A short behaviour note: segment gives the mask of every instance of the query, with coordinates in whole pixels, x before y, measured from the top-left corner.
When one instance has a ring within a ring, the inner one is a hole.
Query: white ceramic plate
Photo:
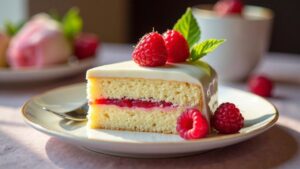
[[[17,70],[13,70],[9,68],[0,68],[0,83],[8,83],[29,82],[33,82],[49,80],[57,79],[59,78],[66,77],[77,74],[84,71],[93,65],[94,61],[95,63],[95,58],[88,58],[90,59],[86,59],[77,61],[73,61],[67,64],[57,65],[52,67],[40,69],[29,69]]]
[[[220,86],[219,95],[219,102],[233,102],[239,107],[245,119],[245,126],[238,134],[224,135],[210,135],[209,137],[192,141],[188,141],[181,139],[178,135],[174,135],[151,133],[104,130],[98,130],[86,129],[85,122],[77,123],[63,120],[56,116],[41,109],[43,106],[60,111],[71,110],[86,101],[86,89],[85,84],[77,84],[70,86],[62,87],[32,98],[23,106],[22,110],[25,121],[31,126],[40,131],[68,142],[88,149],[94,151],[114,155],[136,157],[149,157],[154,158],[167,157],[182,156],[201,152],[234,144],[251,138],[265,131],[274,125],[278,118],[278,113],[275,107],[270,103],[264,99],[249,93],[234,89]]]

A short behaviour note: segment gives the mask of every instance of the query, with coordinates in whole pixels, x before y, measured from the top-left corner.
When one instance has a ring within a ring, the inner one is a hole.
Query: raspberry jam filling
[[[121,107],[126,107],[131,108],[135,107],[140,108],[163,108],[176,107],[173,103],[164,101],[147,100],[139,99],[126,99],[128,98],[117,99],[105,98],[95,99],[95,104],[110,105],[115,105]]]

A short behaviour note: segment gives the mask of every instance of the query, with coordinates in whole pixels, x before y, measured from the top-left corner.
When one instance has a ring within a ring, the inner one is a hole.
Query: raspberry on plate
[[[212,124],[213,126],[219,133],[224,134],[231,134],[236,133],[243,127],[244,123],[244,119],[238,108],[232,103],[222,103],[217,109],[214,114],[212,118]]]
[[[188,109],[180,115],[177,120],[177,125],[176,129],[180,136],[185,139],[187,140],[203,138],[203,137],[207,136],[208,132],[209,129],[207,120],[203,117],[200,111],[196,109]]]
[[[217,13],[219,15],[224,16],[222,15],[235,14],[241,14],[243,9],[243,5],[244,6],[241,0],[220,0],[215,4],[214,9]]]
[[[138,43],[134,50],[132,54],[132,57],[134,61],[135,62],[141,66],[152,67],[165,65],[167,58],[167,51],[163,37],[158,33],[156,32],[152,32],[143,36]]]
[[[170,62],[176,63],[177,62],[184,62],[189,56],[190,55],[188,42],[186,40],[178,31],[172,30],[168,30],[163,34],[163,38],[164,38],[167,51],[168,52],[167,61]]]
[[[100,42],[98,37],[96,34],[88,33],[82,33],[75,39],[74,44],[74,52],[75,56],[79,59],[84,59],[89,57],[97,55],[96,54],[96,52]]]
[[[248,87],[251,92],[264,97],[270,97],[272,94],[273,84],[271,80],[268,77],[260,75],[256,75],[251,77],[248,82]]]

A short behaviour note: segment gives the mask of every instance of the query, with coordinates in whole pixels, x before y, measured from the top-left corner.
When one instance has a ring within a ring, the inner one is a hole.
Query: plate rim
[[[239,133],[224,135],[220,135],[217,137],[209,137],[193,140],[184,140],[176,142],[175,141],[153,142],[137,142],[124,140],[122,141],[108,140],[100,139],[96,139],[79,136],[75,136],[67,133],[63,133],[52,130],[49,129],[31,121],[27,118],[26,113],[26,109],[31,102],[37,98],[38,98],[49,93],[66,88],[68,88],[78,86],[86,85],[86,82],[82,82],[84,83],[79,83],[68,85],[63,86],[55,88],[34,96],[29,99],[23,104],[21,108],[21,112],[23,119],[28,125],[41,132],[46,133],[53,136],[61,137],[72,140],[85,141],[93,141],[105,143],[131,144],[150,144],[152,145],[157,144],[161,145],[162,144],[188,144],[203,143],[215,141],[224,141],[229,140],[235,138],[243,138],[247,136],[250,136],[259,134],[272,127],[277,121],[279,117],[279,112],[275,105],[266,99],[262,97],[242,90],[226,86],[220,85],[219,84],[219,88],[221,86],[228,89],[238,91],[247,94],[249,94],[255,97],[262,99],[273,107],[275,111],[274,118],[266,124],[256,129],[246,133]]]
[[[89,68],[93,67],[96,63],[94,62],[98,60],[97,54],[96,56],[89,58],[78,60],[68,61],[70,62],[58,64],[46,67],[40,68],[28,68],[16,69],[10,68],[0,67],[0,82],[6,85],[11,84],[24,83],[28,84],[29,83],[33,83],[49,81],[60,79],[64,77],[70,77],[72,76],[83,72]]]
[[[84,59],[78,59],[74,61],[72,61],[65,63],[61,64],[57,64],[50,66],[42,68],[28,68],[16,69],[12,69],[9,67],[0,67],[0,72],[5,73],[23,73],[23,74],[35,72],[43,70],[44,71],[49,71],[57,69],[70,67],[85,63],[85,64],[91,62],[95,61],[97,58],[97,56],[92,56],[92,57]]]

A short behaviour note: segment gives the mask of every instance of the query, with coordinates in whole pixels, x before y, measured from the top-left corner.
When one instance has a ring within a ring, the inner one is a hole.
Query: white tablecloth
[[[261,135],[250,140],[239,144],[193,156],[173,159],[134,159],[108,156],[87,151],[53,138],[34,130],[25,124],[22,119],[20,113],[20,107],[26,100],[32,96],[56,87],[60,86],[84,81],[84,74],[60,80],[38,84],[9,85],[0,83],[0,168],[5,169],[28,168],[33,169],[64,168],[68,169],[93,168],[119,169],[126,168],[150,169],[157,168],[169,169],[186,168],[206,168],[210,169],[221,168],[229,168],[233,169],[238,168],[299,168],[300,164],[300,155],[299,151],[300,139],[300,56],[297,57],[289,54],[271,53],[266,56],[255,72],[267,74],[275,80],[276,86],[274,93],[274,97],[268,99],[276,105],[280,113],[280,119],[276,126]],[[129,59],[132,48],[128,45],[120,45],[104,44],[99,55],[98,62],[99,65]],[[246,90],[246,84],[242,82],[240,83],[227,83],[226,85]]]

